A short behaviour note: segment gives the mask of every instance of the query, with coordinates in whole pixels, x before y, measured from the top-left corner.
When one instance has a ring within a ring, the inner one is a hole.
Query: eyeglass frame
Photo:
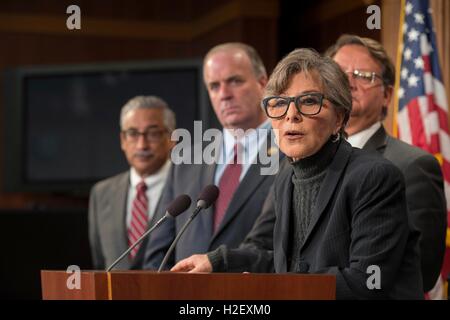
[[[130,128],[125,130],[121,130],[121,132],[124,136],[125,139],[130,142],[135,143],[139,140],[140,136],[143,136],[146,141],[151,142],[156,142],[160,141],[164,134],[170,132],[166,129],[151,130],[147,129],[143,133],[136,129]],[[152,131],[156,133],[157,132],[159,136],[158,138],[149,138],[148,134],[152,132]],[[128,134],[131,132],[136,132],[137,136],[136,138],[131,138]]]
[[[323,99],[327,99],[323,93],[317,92],[311,92],[303,94],[302,94],[298,96],[291,97],[277,96],[271,96],[267,97],[262,100],[262,104],[266,113],[266,114],[269,118],[278,120],[284,118],[286,115],[292,102],[294,102],[294,106],[296,107],[297,112],[305,116],[311,116],[319,114],[323,106]],[[320,99],[320,103],[318,111],[315,113],[305,113],[301,111],[297,101],[301,98],[307,96],[318,96]],[[274,98],[281,98],[286,99],[288,103],[285,111],[283,115],[277,117],[273,117],[269,115],[268,108],[268,101]]]
[[[356,80],[365,78],[364,77],[363,75],[361,78],[362,73],[364,73],[371,76],[370,83],[371,84],[373,84],[376,78],[380,79],[383,83],[384,85],[385,83],[385,82],[382,76],[373,71],[367,71],[356,69],[352,70],[354,71],[345,71],[346,74],[350,74],[352,77],[352,78]],[[365,79],[369,80],[367,76]],[[360,78],[355,78],[355,76],[359,77]]]

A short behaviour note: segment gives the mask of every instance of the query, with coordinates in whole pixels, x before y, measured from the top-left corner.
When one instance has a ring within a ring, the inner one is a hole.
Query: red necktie
[[[219,189],[220,191],[219,196],[215,203],[214,224],[214,232],[216,232],[222,221],[224,217],[226,211],[232,198],[234,193],[239,185],[239,180],[242,170],[242,165],[237,161],[238,157],[238,146],[236,143],[234,146],[234,153],[233,162],[228,164],[223,173],[219,182]]]
[[[146,194],[147,187],[144,181],[141,181],[136,187],[137,193],[135,198],[132,204],[132,210],[131,212],[132,216],[130,225],[128,229],[128,245],[130,246],[138,240],[143,234],[146,231],[148,223],[148,200]],[[139,249],[140,245],[139,243],[130,253],[130,256],[133,260]]]

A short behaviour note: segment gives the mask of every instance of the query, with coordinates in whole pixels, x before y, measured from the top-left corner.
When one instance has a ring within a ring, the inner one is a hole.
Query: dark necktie
[[[213,230],[215,234],[220,225],[225,215],[226,211],[235,192],[239,184],[239,180],[242,170],[242,165],[238,161],[238,144],[234,144],[234,153],[233,162],[228,164],[223,173],[220,179],[219,184],[219,188],[220,192],[215,204],[214,223]]]

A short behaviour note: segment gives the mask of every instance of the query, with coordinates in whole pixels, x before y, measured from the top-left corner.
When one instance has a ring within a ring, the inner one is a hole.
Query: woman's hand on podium
[[[189,257],[178,262],[170,271],[174,272],[205,273],[212,273],[212,266],[206,254],[197,254]]]

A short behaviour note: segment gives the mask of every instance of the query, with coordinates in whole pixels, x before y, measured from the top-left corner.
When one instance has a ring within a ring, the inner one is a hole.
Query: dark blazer
[[[346,141],[342,141],[324,179],[301,252],[301,260],[300,269],[305,273],[326,273],[336,275],[336,295],[338,299],[380,298],[419,299],[423,297],[422,281],[419,263],[418,246],[418,233],[410,230],[408,223],[403,177],[400,171],[389,162],[378,156],[374,156],[352,147]],[[293,170],[290,164],[285,161],[274,183],[272,204],[265,204],[265,209],[251,233],[240,248],[232,250],[222,247],[208,255],[213,265],[215,271],[245,271],[286,273],[290,264],[289,249],[289,228],[292,212],[291,208],[293,187],[291,181]],[[370,275],[367,268],[372,265],[379,266],[381,273],[381,289],[369,290],[366,283]]]
[[[117,259],[128,247],[128,240],[126,224],[126,214],[127,198],[130,180],[130,176],[129,171],[123,173],[99,182],[92,188],[89,203],[89,236],[94,267],[97,269],[105,269]],[[142,267],[147,238],[142,243],[138,252],[133,262],[127,256],[113,269],[133,269]],[[150,221],[149,226],[156,223],[155,214]],[[160,200],[155,210],[158,210]]]
[[[428,291],[433,288],[440,273],[444,257],[447,222],[447,216],[442,173],[438,162],[435,157],[419,148],[410,145],[388,135],[382,126],[368,141],[362,149],[377,152],[397,166],[402,172],[405,178],[407,207],[408,207],[410,227],[420,232],[419,244],[420,248],[422,277],[424,290]]]
[[[228,207],[223,220],[217,232],[213,235],[213,216],[214,208],[210,207],[199,214],[186,230],[176,247],[174,253],[167,265],[167,269],[179,261],[194,254],[204,253],[215,249],[223,243],[230,248],[238,247],[253,226],[255,221],[260,214],[262,206],[267,196],[268,191],[274,180],[274,175],[261,175],[261,168],[268,167],[258,162],[251,165],[239,185]],[[210,184],[214,184],[216,165],[198,164],[181,164],[172,166],[162,200],[162,210],[177,196],[184,193],[189,195],[193,201],[188,212],[183,214],[172,220],[168,220],[157,229],[150,237],[145,256],[144,269],[158,269],[170,245],[181,228],[190,216],[195,207],[199,194],[204,187]],[[266,152],[277,151],[268,140]],[[162,215],[164,211],[160,211],[158,215]]]

